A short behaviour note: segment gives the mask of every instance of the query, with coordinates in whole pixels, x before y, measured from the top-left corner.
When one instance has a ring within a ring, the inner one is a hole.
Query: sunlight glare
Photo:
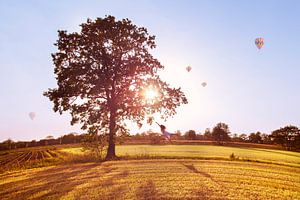
[[[145,92],[145,97],[147,100],[151,100],[155,99],[158,95],[157,91],[155,89],[151,88],[149,90],[148,88]]]

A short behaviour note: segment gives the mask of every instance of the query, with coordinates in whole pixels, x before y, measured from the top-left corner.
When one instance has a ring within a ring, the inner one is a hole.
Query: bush
[[[83,146],[85,151],[86,150],[90,151],[92,155],[97,159],[95,160],[100,160],[103,158],[104,154],[104,153],[107,149],[107,136],[103,134],[99,135],[97,134],[87,134],[84,139],[83,142]]]
[[[152,144],[161,144],[161,136],[159,134],[155,133],[150,133],[149,136],[151,145]]]
[[[229,156],[230,160],[239,160],[239,157],[238,157],[233,153]]]

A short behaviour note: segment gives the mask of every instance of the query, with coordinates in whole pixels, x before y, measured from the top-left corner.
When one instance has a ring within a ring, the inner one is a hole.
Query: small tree
[[[186,132],[185,135],[185,139],[190,140],[196,140],[196,134],[195,130],[190,130]]]
[[[67,31],[59,31],[59,38],[56,44],[58,51],[52,55],[53,59],[58,88],[50,89],[44,93],[54,104],[54,111],[61,114],[65,111],[70,111],[72,117],[71,124],[82,123],[82,129],[94,134],[100,133],[107,134],[108,144],[106,159],[112,159],[116,158],[115,149],[115,140],[116,134],[126,127],[125,120],[130,120],[136,122],[140,127],[146,117],[151,115],[157,112],[161,113],[161,118],[165,119],[169,116],[176,114],[176,108],[182,104],[186,104],[187,100],[180,88],[172,88],[165,82],[161,80],[158,71],[164,68],[157,59],[150,54],[150,50],[156,47],[155,40],[155,36],[149,35],[147,29],[143,27],[138,27],[132,23],[129,19],[125,19],[118,21],[112,16],[108,16],[104,18],[98,18],[94,21],[88,19],[86,23],[81,24],[81,33],[67,33]],[[158,93],[156,97],[149,99],[145,98],[145,91],[150,88]],[[146,121],[151,125],[153,118],[149,116]]]
[[[105,134],[100,134],[88,133],[90,134],[86,134],[83,140],[83,144],[84,150],[87,150],[91,152],[94,157],[98,160],[100,160],[102,159],[107,146],[107,139]]]
[[[247,142],[248,141],[248,137],[247,134],[243,133],[238,136],[240,142]]]
[[[253,143],[262,143],[262,139],[261,134],[260,132],[255,132],[257,133],[251,133],[248,138],[249,138],[249,141]]]
[[[212,134],[209,128],[206,128],[204,134],[203,135],[205,140],[212,140]]]
[[[227,124],[223,123],[218,123],[213,129],[212,133],[212,137],[216,142],[217,140],[218,144],[223,144],[224,141],[226,141],[230,140],[229,134],[230,134],[229,128]]]

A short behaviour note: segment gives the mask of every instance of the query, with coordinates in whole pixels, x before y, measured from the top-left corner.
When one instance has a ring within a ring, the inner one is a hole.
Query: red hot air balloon
[[[189,66],[187,66],[186,69],[189,73],[190,72],[192,68]]]
[[[263,47],[264,43],[264,38],[259,37],[261,38],[256,38],[255,40],[255,44],[259,50],[260,49]]]

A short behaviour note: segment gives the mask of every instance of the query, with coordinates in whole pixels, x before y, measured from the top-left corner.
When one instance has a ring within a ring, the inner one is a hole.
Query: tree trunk
[[[115,144],[116,124],[116,118],[115,116],[116,114],[113,108],[112,111],[110,113],[109,131],[108,144],[107,154],[105,159],[108,160],[115,160],[117,157],[115,153]]]
[[[110,133],[109,132],[109,137],[108,142],[109,142],[107,151],[106,160],[112,160],[116,159],[115,150],[114,136]]]

